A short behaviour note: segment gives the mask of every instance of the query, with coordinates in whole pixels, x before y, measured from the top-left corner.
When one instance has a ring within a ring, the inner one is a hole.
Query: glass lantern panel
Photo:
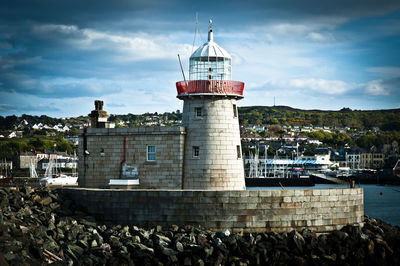
[[[207,80],[211,79],[216,80],[231,80],[231,60],[226,58],[218,57],[199,57],[195,58],[191,58],[189,66],[189,80]]]

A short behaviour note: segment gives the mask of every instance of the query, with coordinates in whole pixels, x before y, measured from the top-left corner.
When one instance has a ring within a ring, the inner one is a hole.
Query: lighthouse
[[[214,42],[212,24],[211,19],[208,34],[208,41],[198,48],[191,56],[189,60],[189,80],[180,81],[176,83],[178,98],[184,101],[182,123],[186,130],[184,153],[183,189],[222,190],[245,190],[244,170],[241,147],[239,123],[237,105],[237,101],[243,98],[244,82],[231,80],[232,72],[232,59],[228,52]]]

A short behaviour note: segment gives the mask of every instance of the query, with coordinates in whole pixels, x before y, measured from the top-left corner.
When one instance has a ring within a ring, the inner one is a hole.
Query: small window
[[[237,116],[237,109],[236,104],[233,104],[233,112],[235,119]]]
[[[200,150],[199,146],[193,146],[193,158],[199,158],[199,152]]]
[[[212,80],[212,75],[208,75],[208,79],[211,80]]]
[[[240,145],[235,146],[237,147],[237,158],[240,159],[241,157],[241,152]]]
[[[195,107],[195,117],[201,117],[202,115],[202,108],[200,107]]]
[[[156,161],[156,147],[154,146],[147,146],[147,161]]]

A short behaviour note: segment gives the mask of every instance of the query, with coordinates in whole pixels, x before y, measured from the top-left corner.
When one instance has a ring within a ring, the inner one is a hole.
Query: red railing
[[[191,94],[207,93],[212,94],[221,94],[234,95],[238,95],[242,96],[244,88],[244,83],[239,81],[221,80],[191,80],[189,81],[180,81],[176,83],[176,85],[178,96],[182,95]]]

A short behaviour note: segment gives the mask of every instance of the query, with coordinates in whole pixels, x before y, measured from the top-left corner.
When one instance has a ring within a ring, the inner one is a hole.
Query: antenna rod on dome
[[[196,11],[196,24],[194,38],[192,48],[191,55],[193,52],[193,50],[195,45],[197,34],[199,33],[198,20],[198,14]]]
[[[183,76],[185,83],[186,81],[186,80],[185,76],[181,62],[180,56],[178,53],[178,58],[180,66]]]
[[[209,26],[208,39],[209,43],[211,41],[213,41],[213,34],[212,25],[212,21],[210,18],[209,22]]]

